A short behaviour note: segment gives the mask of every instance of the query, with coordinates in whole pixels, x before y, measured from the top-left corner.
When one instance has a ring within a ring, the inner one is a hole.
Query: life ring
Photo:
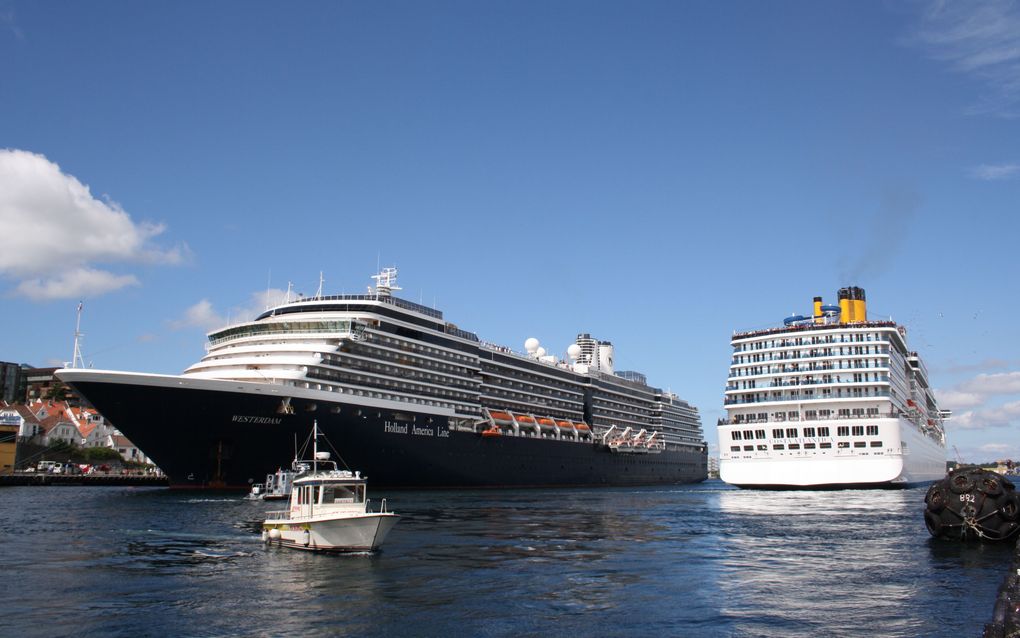
[[[939,484],[936,483],[931,486],[926,494],[925,501],[928,511],[935,513],[941,512],[946,507],[946,497]]]
[[[952,491],[959,494],[971,492],[974,486],[974,484],[970,476],[965,473],[956,473],[949,479],[949,486]]]

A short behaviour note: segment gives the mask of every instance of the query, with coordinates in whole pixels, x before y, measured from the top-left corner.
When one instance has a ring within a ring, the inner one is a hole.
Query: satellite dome
[[[578,344],[574,343],[567,347],[567,352],[568,356],[572,359],[577,359],[581,353],[581,348]]]
[[[535,353],[537,357],[542,357],[546,355],[547,353],[546,349],[543,347],[538,347]]]
[[[540,342],[537,338],[532,337],[527,339],[524,345],[525,349],[529,354],[533,354],[538,350]]]

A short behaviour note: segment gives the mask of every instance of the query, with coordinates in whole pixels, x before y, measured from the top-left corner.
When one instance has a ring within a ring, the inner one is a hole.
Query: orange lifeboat
[[[585,423],[584,422],[580,422],[575,424],[576,429],[580,431],[585,432],[590,430],[589,426]]]
[[[553,428],[556,426],[556,422],[552,418],[542,417],[537,419],[537,421],[541,427],[546,428]]]
[[[530,416],[524,415],[522,416],[518,416],[517,419],[518,423],[529,425],[533,425],[535,423],[535,419]]]
[[[500,411],[490,411],[489,416],[497,423],[507,425],[512,424],[513,421],[511,416],[509,413]]]
[[[501,436],[502,432],[498,427],[490,427],[482,432],[481,435],[484,437],[496,437]]]

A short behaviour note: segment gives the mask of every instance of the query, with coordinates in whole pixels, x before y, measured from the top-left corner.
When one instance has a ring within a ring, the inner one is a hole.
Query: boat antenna
[[[313,473],[317,473],[318,452],[317,445],[318,437],[317,420],[313,420],[313,457],[312,455],[313,463]]]
[[[322,293],[324,280],[322,271],[320,271],[319,286],[316,295],[317,300],[322,298]]]
[[[80,340],[83,335],[80,330],[81,317],[83,309],[83,303],[81,300],[77,307],[77,317],[74,338],[73,354],[70,368],[85,368],[80,347]]]

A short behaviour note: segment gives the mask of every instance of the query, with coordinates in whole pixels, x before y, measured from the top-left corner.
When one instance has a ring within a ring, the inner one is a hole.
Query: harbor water
[[[5,636],[224,636],[247,635],[336,636],[869,636],[978,636],[991,615],[997,588],[1011,559],[1012,546],[949,543],[930,539],[922,519],[924,489],[897,491],[773,492],[733,489],[716,480],[693,486],[559,490],[500,490],[370,493],[376,507],[381,496],[403,517],[377,555],[331,556],[263,546],[259,532],[263,512],[282,505],[245,500],[236,494],[174,492],[159,488],[101,487],[16,487],[0,490],[0,602]]]

